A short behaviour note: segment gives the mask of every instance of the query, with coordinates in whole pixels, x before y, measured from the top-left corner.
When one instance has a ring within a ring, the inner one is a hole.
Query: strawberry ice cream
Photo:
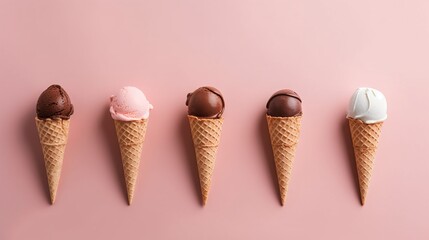
[[[148,119],[149,115],[149,110],[153,108],[141,90],[135,87],[127,86],[120,89],[118,94],[114,95],[110,98],[111,102],[110,111],[111,115],[114,120],[127,121],[132,121],[144,119]]]

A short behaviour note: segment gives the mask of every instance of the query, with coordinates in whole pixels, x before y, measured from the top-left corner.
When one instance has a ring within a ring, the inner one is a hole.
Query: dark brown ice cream
[[[72,114],[74,110],[69,97],[67,93],[61,86],[57,85],[52,85],[46,89],[40,96],[37,102],[36,112],[39,119],[44,119],[48,118],[55,119],[61,118],[62,119],[69,119]]]
[[[223,97],[220,91],[213,87],[206,86],[208,87],[201,87],[193,92],[188,94],[186,104],[188,107],[188,114],[194,116],[202,118],[220,118],[223,113],[225,105]]]
[[[302,103],[301,99],[297,93],[291,90],[287,89],[283,89],[274,93],[268,101],[266,106],[267,108],[267,114],[273,117],[283,117],[302,116],[302,108],[301,103]]]

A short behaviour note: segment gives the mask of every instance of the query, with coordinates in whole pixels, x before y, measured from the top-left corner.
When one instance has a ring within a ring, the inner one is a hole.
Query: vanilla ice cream
[[[385,96],[379,91],[375,89],[371,88],[358,88],[353,95],[350,101],[347,116],[348,118],[357,119],[362,121],[367,124],[371,124],[375,123],[382,122],[387,119],[387,102]]]

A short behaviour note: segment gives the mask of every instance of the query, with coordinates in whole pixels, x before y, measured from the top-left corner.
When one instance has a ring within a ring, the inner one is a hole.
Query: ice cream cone
[[[68,119],[40,119],[36,117],[35,120],[39,135],[39,138],[42,148],[49,187],[51,203],[54,204],[59,183],[60,179],[63,162],[64,154],[67,142],[70,120]]]
[[[146,130],[148,121],[146,118],[142,120],[130,121],[123,121],[115,120],[115,125],[117,137],[119,143],[121,154],[124,173],[125,181],[127,190],[128,200],[130,206],[133,200],[136,183],[138,175],[141,156],[143,143],[144,143]]]
[[[359,120],[348,118],[349,124],[353,145],[357,169],[359,184],[360,187],[361,203],[363,206],[365,203],[367,194],[370,181],[379,139],[383,122],[375,123],[371,124],[367,124]]]
[[[201,191],[202,195],[202,202],[204,206],[207,201],[211,185],[211,181],[216,159],[216,155],[220,139],[223,120],[222,118],[215,119],[199,118],[194,116],[188,115],[188,118],[191,130],[194,146],[199,175]]]
[[[286,117],[274,117],[266,115],[271,142],[275,163],[279,187],[280,196],[281,204],[284,205],[287,194],[289,180],[290,180],[293,163],[295,156],[295,152],[296,148],[299,138],[300,131],[301,121],[302,116]]]

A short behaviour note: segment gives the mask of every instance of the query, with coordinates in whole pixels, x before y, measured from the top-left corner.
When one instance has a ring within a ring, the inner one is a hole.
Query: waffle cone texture
[[[348,118],[352,141],[353,145],[356,164],[359,184],[361,200],[361,204],[364,205],[365,204],[373,169],[375,157],[382,128],[383,122],[372,124],[367,124],[359,120]]]
[[[288,185],[291,177],[291,173],[295,156],[296,148],[298,143],[300,132],[302,116],[288,117],[274,117],[266,115],[267,122],[276,169],[278,181],[281,204],[284,205],[286,198],[288,189]]]
[[[58,188],[62,169],[65,150],[67,142],[69,129],[70,121],[69,119],[40,119],[36,117],[35,120],[39,136],[39,140],[42,148],[49,189],[50,194],[51,204],[55,203]]]
[[[138,176],[141,157],[142,149],[145,138],[148,120],[142,119],[143,120],[131,121],[123,121],[115,120],[115,126],[117,137],[119,143],[121,155],[125,181],[127,192],[128,199],[128,203],[130,206],[133,200]]]
[[[223,119],[221,118],[217,119],[213,119],[199,118],[194,116],[188,115],[189,122],[195,151],[198,170],[201,190],[202,198],[202,202],[204,206],[207,202],[210,190],[213,172],[215,167],[216,157],[218,147],[220,142],[220,138],[222,129]]]

